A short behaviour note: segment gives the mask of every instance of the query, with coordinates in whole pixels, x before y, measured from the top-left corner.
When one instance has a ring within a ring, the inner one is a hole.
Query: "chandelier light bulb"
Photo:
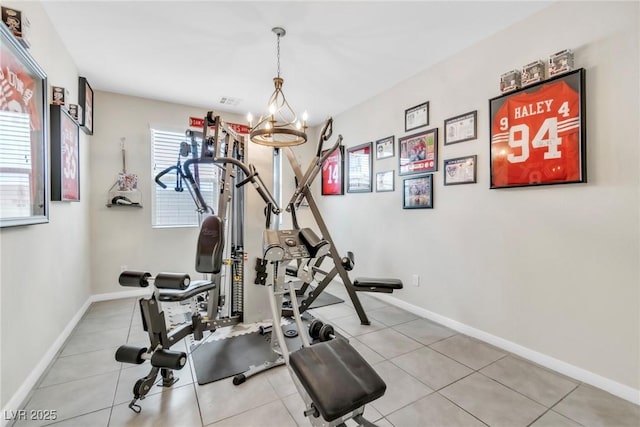
[[[297,120],[296,125],[296,129],[300,130],[302,126],[299,120],[298,122]]]
[[[306,122],[308,119],[308,112],[305,110],[303,113],[302,118],[303,122]]]
[[[274,115],[276,111],[276,107],[275,104],[271,103],[269,107],[269,111],[271,115]]]

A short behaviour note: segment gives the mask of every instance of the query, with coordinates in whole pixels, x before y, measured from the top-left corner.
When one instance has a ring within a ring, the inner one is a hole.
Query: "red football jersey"
[[[29,75],[27,70],[24,70],[12,53],[7,49],[2,48],[0,51],[0,111],[12,111],[18,113],[24,113],[30,115],[32,130],[40,130],[38,106],[36,96],[36,83]]]
[[[492,187],[581,181],[580,160],[581,156],[580,137],[580,95],[563,80],[541,86],[536,92],[525,92],[506,99],[492,120]]]

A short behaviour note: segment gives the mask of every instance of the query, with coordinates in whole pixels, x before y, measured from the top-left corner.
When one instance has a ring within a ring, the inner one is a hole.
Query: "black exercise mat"
[[[250,366],[257,366],[269,359],[271,333],[262,335],[258,332],[251,333],[209,342],[200,345],[193,350],[191,354],[198,384],[203,385],[239,374],[248,370]],[[300,348],[301,342],[299,337],[285,338],[290,351]],[[283,330],[296,329],[295,324],[284,326]],[[305,322],[305,334],[308,329],[307,322]]]
[[[345,301],[329,293],[325,290],[317,296],[309,308],[311,309],[341,303]],[[300,304],[302,300],[307,298],[310,291],[311,291],[311,286],[305,293],[304,297],[302,296],[297,296],[298,303]],[[302,285],[302,281],[296,281],[295,284],[296,289],[300,289]],[[288,301],[289,300],[288,295],[285,295],[285,299]]]

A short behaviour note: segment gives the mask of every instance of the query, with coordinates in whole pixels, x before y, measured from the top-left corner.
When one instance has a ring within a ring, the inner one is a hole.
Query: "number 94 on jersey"
[[[584,86],[585,72],[583,68],[563,75],[490,100],[491,160],[491,188],[496,188],[565,183],[586,182],[585,163],[585,111]]]

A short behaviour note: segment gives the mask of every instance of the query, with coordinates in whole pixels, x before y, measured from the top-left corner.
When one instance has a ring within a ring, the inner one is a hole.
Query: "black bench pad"
[[[332,340],[318,343],[291,353],[290,358],[290,365],[323,418],[329,422],[341,417],[382,396],[386,390],[386,385],[376,372],[348,342],[342,338],[337,338]]]
[[[381,278],[372,278],[358,277],[353,282],[354,287],[359,288],[381,288],[394,290],[403,288],[403,284],[401,280],[397,279]]]
[[[159,301],[168,302],[173,302],[182,301],[198,294],[215,288],[215,283],[207,280],[201,280],[197,281],[192,281],[187,288],[183,290],[163,289],[159,289],[159,293],[158,297]]]

